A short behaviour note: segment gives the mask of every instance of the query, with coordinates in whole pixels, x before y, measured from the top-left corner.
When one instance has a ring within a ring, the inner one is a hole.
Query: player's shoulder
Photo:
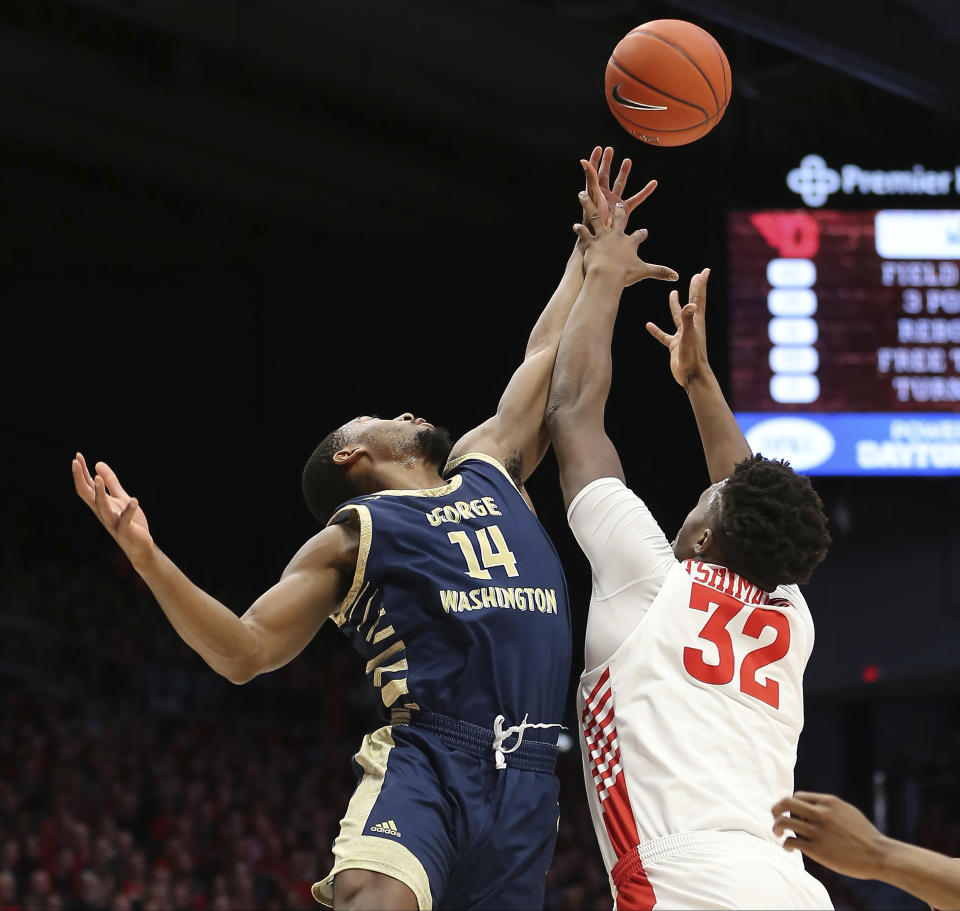
[[[504,461],[486,452],[470,451],[451,458],[447,463],[443,471],[443,476],[449,480],[457,473],[466,470],[471,470],[486,477],[498,480],[502,478],[519,492],[522,481],[521,471],[522,467],[522,457],[519,451],[511,455],[504,456]]]
[[[356,564],[363,532],[359,518],[349,510],[341,509],[331,520],[329,524],[306,541],[297,552],[288,565],[287,571],[317,571],[350,567]]]

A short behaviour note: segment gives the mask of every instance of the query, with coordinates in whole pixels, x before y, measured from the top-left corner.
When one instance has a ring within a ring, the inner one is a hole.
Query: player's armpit
[[[231,666],[229,676],[233,683],[243,683],[262,673],[281,667],[298,655],[314,637],[322,624],[336,609],[345,591],[344,581],[349,579],[355,568],[359,538],[356,526],[344,523],[326,528],[305,544],[289,563],[278,582],[254,602],[240,619],[254,635],[258,646],[257,651]]]

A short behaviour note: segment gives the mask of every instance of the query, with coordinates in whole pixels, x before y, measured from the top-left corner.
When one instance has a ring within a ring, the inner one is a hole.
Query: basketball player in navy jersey
[[[540,908],[556,837],[558,779],[552,774],[568,682],[571,632],[564,575],[552,544],[532,511],[523,485],[547,450],[544,409],[561,332],[582,283],[582,251],[576,248],[559,286],[532,331],[523,362],[513,375],[492,418],[464,435],[452,448],[444,432],[409,412],[388,420],[365,414],[339,427],[318,445],[303,472],[303,490],[312,513],[327,526],[303,546],[274,585],[240,617],[196,586],[154,545],[143,511],[102,461],[91,476],[80,453],[72,463],[76,489],[142,575],[178,634],[216,671],[237,684],[286,664],[304,649],[327,618],[333,619],[361,655],[388,724],[366,737],[354,760],[359,779],[334,847],[335,865],[329,876],[314,886],[314,897],[337,908]],[[609,189],[611,151],[594,150],[590,166],[600,165],[605,203],[620,202],[629,164]],[[675,280],[676,274],[664,267],[645,266],[643,276]],[[654,190],[653,181],[624,204],[630,210]]]

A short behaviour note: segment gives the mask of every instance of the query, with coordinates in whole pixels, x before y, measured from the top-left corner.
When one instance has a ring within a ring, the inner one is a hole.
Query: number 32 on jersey
[[[745,607],[744,602],[694,581],[689,605],[691,609],[708,612],[713,604],[715,608],[697,637],[715,644],[719,657],[719,664],[707,663],[703,649],[685,647],[683,651],[683,664],[687,672],[698,681],[713,685],[725,685],[732,681],[736,673],[736,658],[728,625]],[[789,650],[791,635],[788,618],[778,611],[770,608],[751,607],[743,627],[743,635],[758,640],[765,629],[772,628],[776,637],[767,645],[754,649],[744,656],[739,668],[739,687],[741,692],[762,701],[775,709],[779,709],[779,683],[770,677],[761,683],[757,678],[757,671],[784,657]]]

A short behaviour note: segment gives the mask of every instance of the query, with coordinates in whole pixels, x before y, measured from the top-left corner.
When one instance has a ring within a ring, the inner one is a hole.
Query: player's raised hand
[[[632,165],[630,158],[624,158],[614,184],[610,187],[610,177],[614,151],[611,146],[604,149],[597,145],[588,160],[581,159],[581,164],[584,169],[586,178],[586,191],[596,206],[602,220],[608,225],[612,224],[614,206],[619,202],[623,203],[627,218],[637,206],[651,195],[657,186],[657,180],[651,180],[639,192],[624,200],[623,194]]]
[[[706,288],[710,270],[705,269],[692,277],[689,289],[688,303],[681,308],[677,291],[671,291],[669,298],[669,305],[676,331],[671,336],[652,322],[646,322],[646,329],[669,350],[671,371],[676,381],[686,389],[692,381],[710,370],[707,355],[705,326]]]
[[[638,257],[637,248],[648,236],[647,229],[639,229],[629,234],[625,232],[627,217],[625,202],[614,202],[612,223],[604,222],[601,211],[587,191],[581,191],[580,200],[589,228],[584,224],[575,225],[574,229],[585,249],[585,270],[604,268],[615,269],[621,273],[624,287],[628,286],[647,278],[671,281],[677,280],[677,273],[669,267],[647,263]]]
[[[95,475],[91,477],[83,455],[78,452],[72,462],[72,471],[77,494],[90,508],[134,564],[149,553],[153,545],[146,517],[137,500],[126,493],[112,469],[104,461],[95,464]]]

